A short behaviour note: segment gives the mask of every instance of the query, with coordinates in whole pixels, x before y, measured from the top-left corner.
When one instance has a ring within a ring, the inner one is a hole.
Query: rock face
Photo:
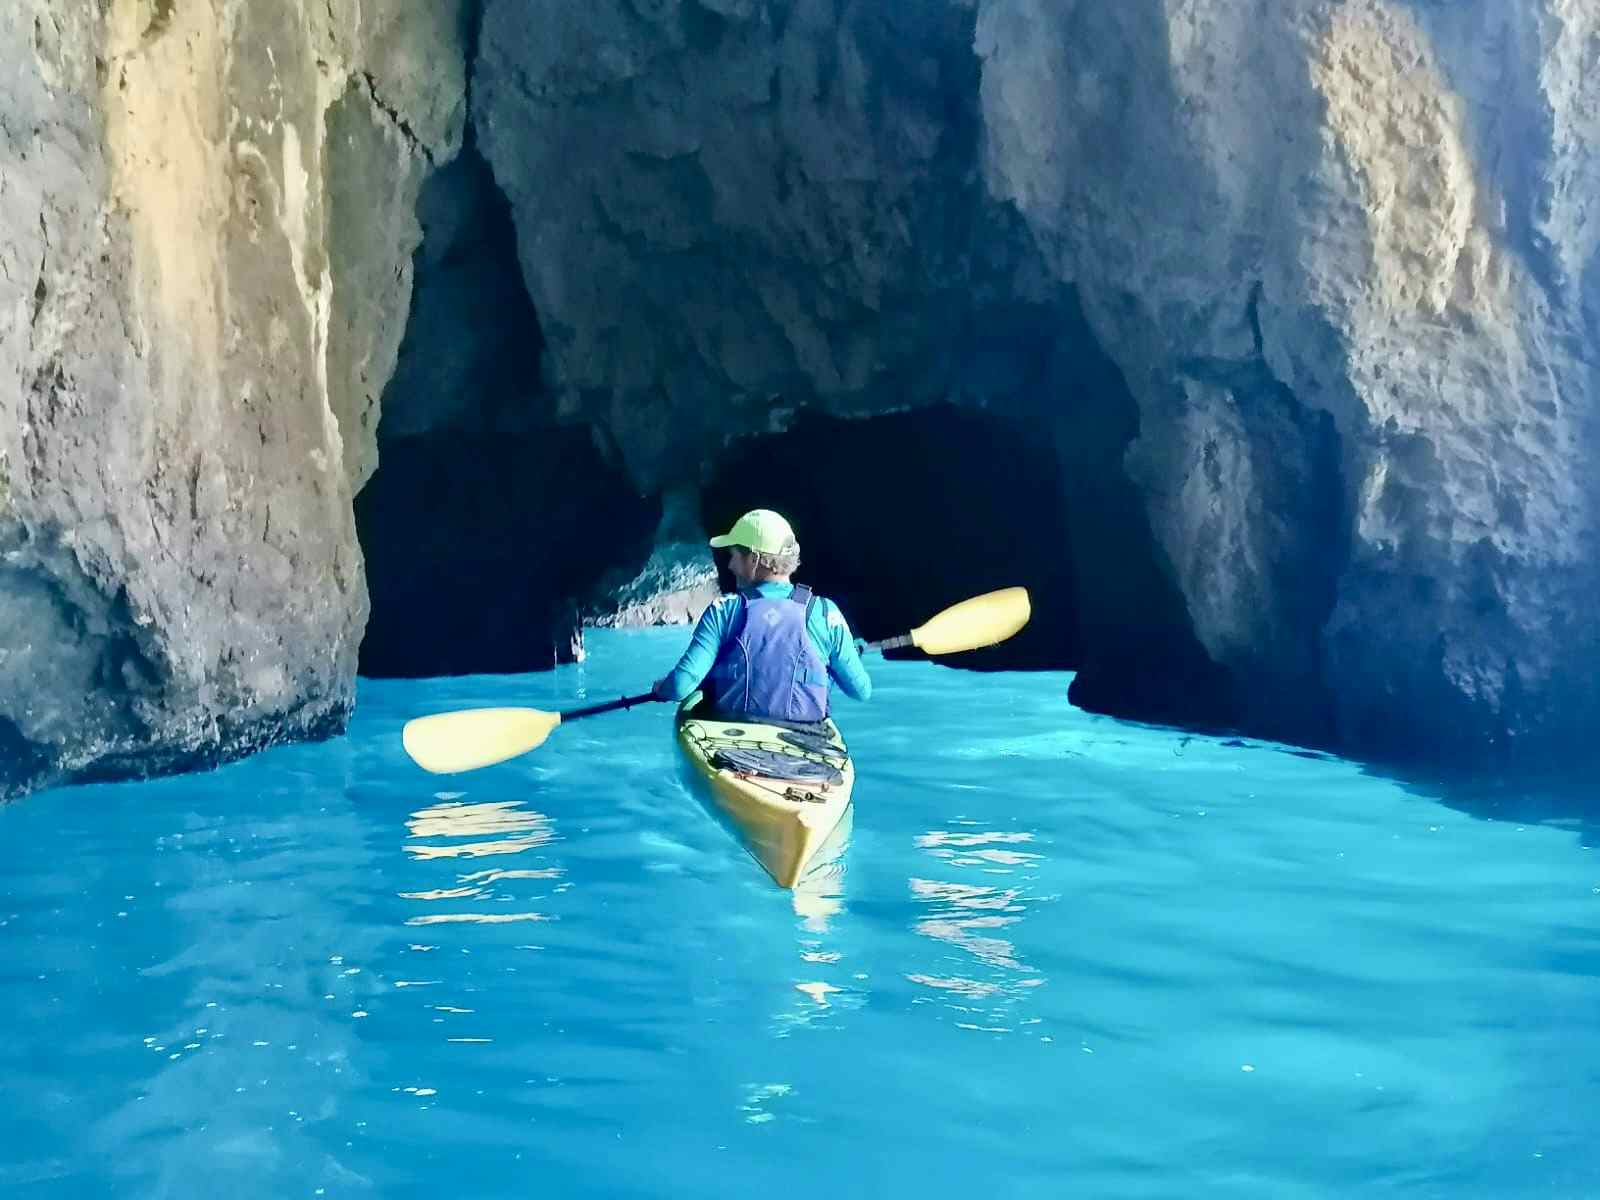
[[[1017,316],[1060,301],[1013,213],[988,201],[977,170],[979,63],[971,51],[972,15],[942,0],[882,4],[694,2],[491,0],[485,10],[475,77],[475,125],[484,153],[511,202],[523,272],[554,358],[552,377],[567,412],[604,421],[638,484],[651,489],[697,481],[710,451],[739,436],[779,430],[803,406],[859,415],[959,396],[978,403],[1015,401],[1038,365],[1018,343]]]
[[[588,619],[588,624],[598,627],[631,628],[693,623],[721,593],[715,569],[703,545],[679,542],[667,544],[654,550],[641,571],[614,590],[608,609]]]
[[[940,513],[958,547],[980,532],[1060,564],[1044,594],[1080,667],[1073,695],[1089,706],[1403,757],[1534,755],[1584,745],[1600,713],[1600,627],[1588,604],[1600,581],[1600,350],[1600,9],[1590,0],[895,0],[482,0],[107,1],[77,6],[13,0],[0,25],[0,795],[54,779],[165,770],[339,727],[349,707],[368,596],[352,510],[357,495],[379,610],[364,654],[400,673],[538,664],[579,613],[677,614],[656,592],[707,586],[693,527],[742,460],[815,419],[881,417],[957,404],[1053,462],[1058,497],[1022,497],[1003,469],[962,470],[974,442],[941,442],[950,487],[995,491]],[[885,561],[874,516],[894,469],[839,471],[824,442],[800,464],[838,491],[817,501],[832,522],[802,539]],[[463,600],[430,658],[414,615],[464,578],[524,605],[523,660],[500,662],[509,631]],[[467,46],[474,43],[470,153],[466,134]],[[908,565],[879,598],[907,592]]]
[[[541,669],[571,660],[581,642],[580,624],[595,584],[614,563],[635,566],[647,556],[660,505],[637,494],[617,469],[615,453],[601,431],[581,422],[562,422],[543,376],[543,334],[520,274],[511,214],[469,132],[462,153],[428,177],[416,204],[424,237],[415,254],[411,310],[395,371],[383,393],[378,441],[379,468],[355,502],[373,607],[360,655],[361,673],[379,676],[418,676]]]
[[[1075,695],[1098,708],[1216,723],[1383,754],[1432,756],[1573,743],[1599,712],[1600,628],[1581,603],[1597,581],[1594,474],[1600,335],[1600,10],[1579,0],[1429,4],[1404,0],[1291,0],[1287,3],[934,0],[895,4],[736,0],[489,0],[484,19],[474,117],[489,161],[512,202],[524,275],[550,341],[551,376],[568,410],[605,419],[640,485],[678,484],[730,438],[784,427],[797,407],[854,415],[948,399],[1010,413],[1056,443],[1063,464],[1085,655]]]
[[[1600,384],[1596,184],[1600,182],[1600,9],[1559,0],[1523,5],[1378,2],[1097,6],[985,0],[978,12],[990,187],[1019,206],[1057,273],[1077,280],[1096,333],[1123,367],[1142,419],[1127,460],[1203,644],[1244,685],[1274,699],[1293,689],[1286,665],[1327,693],[1330,729],[1346,744],[1387,753],[1476,753],[1506,739],[1573,741],[1596,715],[1597,626],[1581,599],[1596,583],[1594,451]]]
[[[684,489],[663,496],[660,517],[651,537],[652,549],[642,566],[635,572],[624,566],[600,578],[590,591],[581,616],[587,625],[622,628],[694,623],[722,591],[715,562],[706,541],[695,493]]]
[[[431,160],[454,154],[465,120],[460,6],[392,3],[117,0],[86,6],[15,0],[0,24],[0,462],[0,796],[53,779],[141,773],[218,760],[276,740],[338,729],[349,710],[366,601],[350,499],[373,465],[374,400],[391,371],[409,291],[415,196]]]

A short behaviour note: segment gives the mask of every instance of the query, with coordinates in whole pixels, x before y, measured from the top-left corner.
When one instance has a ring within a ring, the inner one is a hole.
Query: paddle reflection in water
[[[541,812],[523,807],[521,800],[461,803],[462,793],[438,793],[442,802],[411,814],[407,822],[411,840],[403,847],[413,859],[424,861],[455,858],[475,858],[522,853],[548,845],[557,838],[552,820]],[[457,875],[451,886],[397,893],[402,899],[428,901],[481,900],[504,904],[520,899],[513,893],[497,886],[511,881],[559,879],[564,873],[559,866],[517,869],[483,869]],[[428,913],[407,918],[406,925],[497,924],[544,921],[553,919],[536,911],[508,912],[471,912]],[[443,841],[423,841],[418,839],[452,839]]]
[[[1033,1024],[1033,1020],[1016,1021],[1008,1010],[1046,980],[1022,960],[1013,941],[999,932],[1013,933],[1034,900],[1019,886],[913,877],[907,881],[913,899],[926,906],[912,927],[917,934],[961,951],[963,957],[943,954],[939,971],[908,973],[906,979],[933,991],[964,1019],[955,1022],[959,1028],[988,1032],[1012,1032],[1016,1024]],[[945,866],[988,876],[1009,876],[1021,871],[1034,871],[1043,856],[1020,848],[1033,842],[1033,833],[1018,831],[968,830],[933,830],[916,838],[917,846]],[[988,970],[976,977],[961,965],[970,959]]]

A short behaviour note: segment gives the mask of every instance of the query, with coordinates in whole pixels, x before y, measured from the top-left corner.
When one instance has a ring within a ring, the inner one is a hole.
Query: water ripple
[[[0,809],[0,1066],[14,1101],[0,1117],[0,1191],[27,1196],[295,1196],[716,1195],[772,1186],[828,1195],[1093,1196],[1600,1195],[1590,1115],[1600,1103],[1600,861],[1592,828],[1492,820],[1347,763],[1123,724],[1067,709],[1063,676],[962,675],[912,661],[876,666],[873,704],[841,712],[860,767],[852,824],[794,892],[776,890],[680,778],[663,710],[646,706],[561,730],[536,753],[439,788],[399,751],[397,729],[414,712],[497,702],[556,708],[633,690],[681,649],[682,631],[595,636],[588,663],[533,677],[368,683],[348,738],[276,750],[202,776],[46,793]]]

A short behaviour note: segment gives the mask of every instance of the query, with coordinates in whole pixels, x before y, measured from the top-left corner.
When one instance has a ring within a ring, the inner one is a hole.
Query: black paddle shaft
[[[914,645],[914,640],[911,634],[907,634],[869,643],[864,647],[869,650],[876,650],[880,651],[898,649]]]
[[[594,705],[560,712],[560,716],[563,722],[628,708],[658,699],[651,693],[644,693]]]

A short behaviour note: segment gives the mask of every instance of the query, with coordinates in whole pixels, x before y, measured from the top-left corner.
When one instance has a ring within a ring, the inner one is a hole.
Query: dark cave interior
[[[1052,446],[1013,421],[978,410],[939,406],[859,420],[804,415],[786,432],[740,441],[727,452],[701,495],[705,528],[721,533],[747,508],[764,507],[781,511],[796,529],[804,562],[796,577],[837,601],[858,635],[874,640],[905,632],[947,606],[976,594],[1012,585],[1027,586],[1034,599],[1034,618],[1025,630],[1006,644],[943,659],[951,665],[983,669],[1072,668],[1078,657],[1064,505]],[[723,588],[733,586],[724,561],[718,561]]]

